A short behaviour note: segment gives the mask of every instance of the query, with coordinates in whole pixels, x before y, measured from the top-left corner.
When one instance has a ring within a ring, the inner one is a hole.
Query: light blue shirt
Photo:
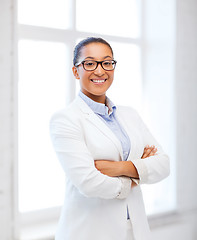
[[[122,148],[123,152],[123,160],[125,160],[126,161],[129,155],[131,145],[130,140],[127,134],[123,128],[118,121],[116,117],[116,107],[111,100],[107,97],[106,98],[106,105],[101,103],[96,102],[91,99],[83,93],[80,90],[79,95],[87,104],[93,111],[94,113],[98,115],[111,130],[114,133],[121,143]]]

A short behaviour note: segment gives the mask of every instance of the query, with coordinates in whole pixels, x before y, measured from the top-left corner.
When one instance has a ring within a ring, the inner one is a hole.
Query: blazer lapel
[[[75,101],[78,106],[82,111],[84,114],[86,119],[92,123],[96,127],[105,135],[109,138],[110,138],[112,142],[113,142],[120,154],[121,158],[122,161],[123,159],[123,153],[121,143],[114,133],[111,130],[94,112],[92,110],[78,95],[75,100]]]

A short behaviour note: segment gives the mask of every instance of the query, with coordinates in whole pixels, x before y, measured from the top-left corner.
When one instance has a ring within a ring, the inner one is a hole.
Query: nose
[[[97,67],[94,71],[94,74],[100,76],[104,75],[105,71],[102,67],[100,62]]]

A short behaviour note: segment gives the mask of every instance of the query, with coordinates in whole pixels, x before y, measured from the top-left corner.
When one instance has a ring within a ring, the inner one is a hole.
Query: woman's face
[[[92,71],[85,71],[81,63],[78,67],[73,66],[73,73],[76,79],[80,80],[80,87],[82,92],[93,100],[98,102],[105,103],[105,95],[107,90],[111,85],[113,81],[114,75],[114,70],[110,71],[105,71],[99,63],[96,69]],[[102,43],[91,43],[81,48],[81,53],[79,58],[79,62],[86,60],[93,60],[98,61],[109,60],[113,60],[113,58],[111,50],[108,46]],[[99,82],[95,80],[100,80]]]

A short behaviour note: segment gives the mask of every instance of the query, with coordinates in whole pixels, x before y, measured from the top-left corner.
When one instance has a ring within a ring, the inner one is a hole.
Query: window
[[[18,144],[19,148],[18,163],[18,193],[19,203],[18,210],[22,219],[28,219],[23,216],[30,214],[39,216],[40,211],[48,219],[49,213],[59,208],[63,201],[64,189],[64,175],[59,165],[51,144],[48,127],[50,118],[53,113],[73,100],[79,89],[77,81],[73,78],[71,70],[72,66],[72,54],[75,44],[81,39],[88,36],[101,36],[111,43],[117,64],[114,82],[107,95],[117,104],[130,105],[139,111],[159,141],[168,153],[174,157],[173,147],[174,142],[173,121],[173,99],[172,95],[173,87],[172,74],[173,76],[172,65],[165,63],[165,72],[168,76],[168,81],[164,82],[163,71],[160,67],[162,63],[158,63],[156,54],[162,49],[155,47],[152,35],[158,36],[156,30],[151,36],[147,34],[145,43],[145,29],[153,31],[145,17],[152,20],[154,14],[150,14],[151,7],[142,0],[111,0],[107,1],[103,0],[97,2],[96,10],[94,1],[86,0],[48,0],[18,0],[18,64],[19,68],[18,85]],[[148,214],[153,214],[173,208],[175,203],[174,188],[174,175],[164,181],[153,186],[143,186],[143,190]],[[165,104],[165,117],[161,119],[165,96],[164,91],[168,91],[168,98]],[[165,60],[169,60],[169,55],[164,53]],[[155,11],[161,8],[156,5]],[[164,39],[168,43],[172,40]],[[164,44],[160,41],[160,48]],[[157,90],[162,90],[157,94]],[[50,215],[54,217],[55,213]]]
[[[55,160],[55,154],[50,145],[49,131],[48,127],[50,117],[54,111],[65,105],[65,79],[67,76],[66,68],[67,62],[66,58],[68,50],[65,44],[56,42],[24,40],[19,40],[19,83],[18,87],[19,121],[19,211],[24,212],[31,211],[39,209],[53,207],[61,204],[61,200],[63,197],[63,186],[64,180],[61,171],[59,174],[59,167]],[[57,188],[57,181],[59,187]]]

